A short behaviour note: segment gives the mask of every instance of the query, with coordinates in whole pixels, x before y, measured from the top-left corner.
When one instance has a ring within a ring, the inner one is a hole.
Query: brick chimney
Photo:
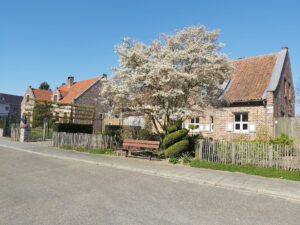
[[[74,77],[73,76],[69,76],[68,78],[68,82],[67,83],[69,89],[73,84],[74,82]]]
[[[288,50],[288,47],[284,46],[283,48],[282,46],[282,50]]]

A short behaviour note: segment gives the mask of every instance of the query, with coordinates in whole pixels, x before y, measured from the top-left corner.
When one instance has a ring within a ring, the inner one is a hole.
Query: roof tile
[[[59,90],[63,98],[62,99],[60,102],[65,103],[72,103],[75,98],[76,98],[89,88],[92,85],[101,78],[99,77],[95,77],[97,78],[94,78],[86,80],[75,82],[69,89],[67,84],[62,85],[64,86],[59,87]]]
[[[262,100],[263,95],[269,84],[276,61],[277,57],[277,53],[271,54],[242,59],[240,59],[233,61],[233,65],[234,71],[232,77],[232,81],[231,85],[229,89],[224,96],[223,99],[224,100],[231,102],[247,101]]]

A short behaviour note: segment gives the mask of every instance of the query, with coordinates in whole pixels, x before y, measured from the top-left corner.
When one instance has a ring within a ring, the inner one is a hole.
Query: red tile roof
[[[262,100],[263,95],[269,84],[276,61],[277,57],[277,53],[271,54],[242,59],[240,59],[233,61],[233,66],[234,70],[231,78],[232,82],[228,90],[223,97],[222,99],[230,102],[249,101],[258,100]]]
[[[38,89],[32,88],[33,93],[36,99],[48,100],[51,101],[52,94],[53,92],[48,90]]]
[[[59,87],[59,90],[62,96],[62,100],[59,102],[66,103],[72,103],[75,98],[76,98],[89,88],[92,85],[101,78],[99,77],[98,77],[90,79],[76,82],[74,82],[74,83],[69,89],[67,84],[62,85],[64,86]]]

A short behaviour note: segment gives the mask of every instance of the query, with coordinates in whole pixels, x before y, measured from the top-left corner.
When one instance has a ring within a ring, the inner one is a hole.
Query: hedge
[[[165,156],[168,157],[177,157],[181,155],[182,153],[186,152],[189,148],[189,141],[187,140],[183,140],[181,141],[180,141],[176,143],[168,148],[167,149],[165,152]]]
[[[168,129],[168,133],[171,133],[180,129],[181,129],[182,125],[182,121],[181,120],[177,120],[174,125],[170,126]]]
[[[55,123],[53,126],[53,131],[58,132],[76,133],[85,133],[92,134],[93,132],[93,125],[87,124],[78,124],[60,123]]]
[[[118,125],[106,125],[105,128],[104,134],[107,135],[115,136],[115,135],[119,136],[121,133],[122,126]]]
[[[179,130],[167,135],[164,139],[163,141],[163,145],[164,147],[168,147],[184,138],[188,133],[188,130],[184,129],[180,129],[182,130]]]

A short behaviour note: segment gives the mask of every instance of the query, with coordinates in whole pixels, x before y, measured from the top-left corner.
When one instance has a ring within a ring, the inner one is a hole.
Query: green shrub
[[[175,157],[173,157],[169,159],[169,163],[174,164],[178,164],[179,163],[179,159]]]
[[[192,160],[193,157],[189,154],[191,153],[185,152],[187,153],[183,153],[182,156],[182,160],[183,164],[189,164]]]
[[[188,128],[193,130],[199,128],[199,125],[190,124],[189,126],[190,127]]]
[[[178,120],[173,124],[175,125],[171,125],[168,129],[168,133],[171,133],[181,129],[182,127],[182,120]]]
[[[85,124],[77,124],[59,123],[55,123],[53,126],[53,131],[58,132],[76,133],[85,133],[92,134],[93,132],[93,125]]]
[[[173,144],[181,140],[188,134],[188,130],[184,129],[180,129],[182,130],[179,130],[167,135],[163,141],[163,146],[167,148]]]
[[[119,125],[107,125],[106,124],[104,133],[105,135],[116,136],[120,136],[121,132],[121,126]]]
[[[180,155],[188,150],[189,146],[189,141],[187,140],[183,140],[178,142],[166,149],[165,154],[166,157],[176,157],[180,156]]]
[[[138,139],[142,140],[146,140],[159,141],[160,139],[159,135],[158,134],[149,132],[149,130],[145,129],[141,129],[138,134]]]
[[[120,136],[121,134],[122,139],[138,139],[138,135],[141,128],[140,126],[121,126],[121,130],[119,131],[121,131]]]
[[[281,136],[275,138],[271,138],[270,141],[271,144],[282,145],[292,145],[293,143],[293,139],[288,137],[286,134],[281,134]]]

